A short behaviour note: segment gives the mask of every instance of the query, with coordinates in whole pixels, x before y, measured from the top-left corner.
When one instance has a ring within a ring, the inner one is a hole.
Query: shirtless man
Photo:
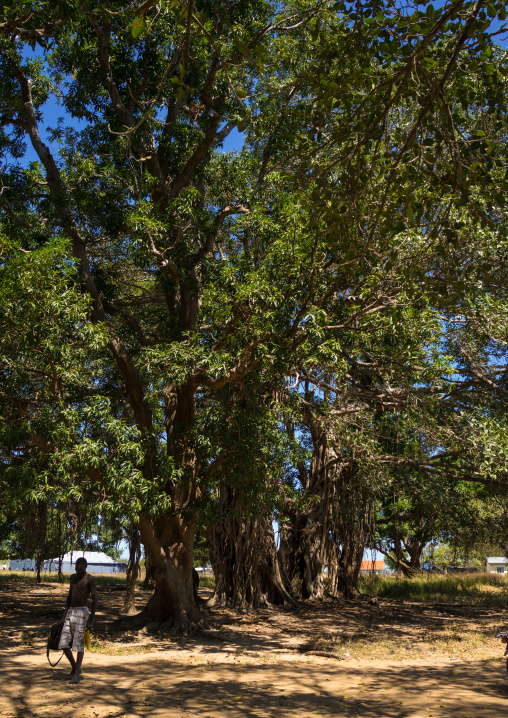
[[[93,629],[94,618],[98,600],[98,594],[95,579],[86,573],[87,563],[85,557],[79,557],[75,563],[76,573],[71,576],[66,608],[63,615],[64,625],[62,631],[59,647],[65,654],[71,665],[71,672],[68,677],[71,684],[79,684],[82,663],[84,654],[84,634],[85,628]],[[92,607],[90,615],[87,606],[88,597],[91,593],[92,599]],[[72,636],[72,648],[78,655],[75,661],[70,646]]]

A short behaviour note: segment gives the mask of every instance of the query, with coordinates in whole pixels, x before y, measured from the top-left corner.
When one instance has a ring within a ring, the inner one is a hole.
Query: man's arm
[[[92,604],[91,613],[86,626],[90,629],[93,629],[95,614],[98,603],[98,595],[96,583],[94,578],[90,576],[90,591],[92,598]]]

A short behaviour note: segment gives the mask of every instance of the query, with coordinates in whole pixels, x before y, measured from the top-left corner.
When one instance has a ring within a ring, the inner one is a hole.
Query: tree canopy
[[[1,263],[0,267],[1,477],[6,528],[30,506],[48,506],[67,521],[73,505],[77,515],[110,516],[140,537],[154,572],[155,593],[138,620],[182,630],[200,619],[191,586],[195,536],[206,539],[217,580],[216,600],[287,603],[324,594],[323,567],[329,566],[329,594],[354,592],[365,545],[396,553],[400,566],[417,566],[425,543],[459,520],[460,511],[430,510],[439,502],[503,501],[507,457],[506,392],[507,289],[506,191],[506,53],[497,40],[507,13],[503,2],[445,2],[439,9],[428,3],[290,1],[282,3],[179,0],[130,4],[105,0],[41,1],[6,4],[0,28]],[[230,136],[239,137],[237,151],[223,151]],[[46,116],[51,106],[62,115],[48,126]],[[279,522],[280,540],[275,541],[272,518]]]

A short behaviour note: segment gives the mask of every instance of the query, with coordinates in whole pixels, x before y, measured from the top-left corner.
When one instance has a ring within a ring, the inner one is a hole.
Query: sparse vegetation
[[[473,605],[508,606],[508,582],[503,575],[484,573],[462,575],[430,576],[419,576],[411,578],[377,577],[373,580],[369,578],[363,578],[360,583],[360,588],[363,592],[375,597],[412,601],[447,602],[465,602]]]
[[[199,587],[202,588],[215,589],[215,577],[212,575],[206,575],[200,574],[200,576]]]
[[[37,577],[35,571],[0,571],[0,582],[22,582],[37,583]],[[125,584],[126,578],[126,573],[117,573],[111,574],[94,575],[96,582],[99,586]],[[50,573],[41,573],[41,579],[43,583],[59,583],[58,575],[55,571]],[[63,573],[64,583],[69,583],[70,573]]]

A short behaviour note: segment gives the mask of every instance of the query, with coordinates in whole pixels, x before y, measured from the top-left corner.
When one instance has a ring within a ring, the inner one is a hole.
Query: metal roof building
[[[84,557],[87,561],[87,571],[92,574],[98,574],[121,573],[126,571],[127,565],[125,562],[120,562],[116,561],[102,552],[84,551],[72,551],[62,556],[62,573],[73,573],[76,560],[80,557]],[[36,570],[36,562],[32,559],[16,559],[10,561],[10,570],[24,570],[32,571]],[[46,559],[41,566],[41,572],[46,573],[57,572],[59,564],[59,557]]]

